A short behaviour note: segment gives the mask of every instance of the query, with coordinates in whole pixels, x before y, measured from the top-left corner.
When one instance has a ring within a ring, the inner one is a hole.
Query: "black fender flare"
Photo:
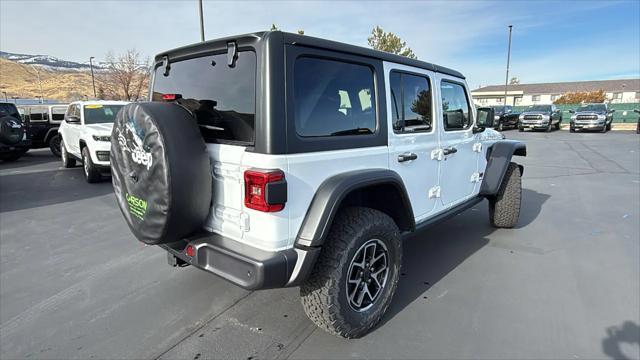
[[[404,208],[404,216],[409,218],[409,231],[415,230],[415,221],[410,201],[402,179],[396,172],[388,169],[367,169],[351,171],[335,175],[327,179],[320,185],[313,198],[297,235],[296,246],[309,247],[317,247],[322,245],[329,231],[332,222],[342,202],[348,194],[355,190],[374,185],[392,185],[400,195],[400,200]]]
[[[512,140],[499,140],[487,148],[486,157],[487,155],[487,165],[484,173],[480,191],[480,196],[493,196],[497,194],[502,183],[504,175],[511,161],[513,155],[520,156],[526,156],[526,146],[523,142]],[[522,174],[524,171],[523,165],[519,165]]]
[[[44,143],[48,143],[51,138],[59,134],[58,129],[60,128],[58,127],[53,127],[49,129],[45,135],[44,139]]]

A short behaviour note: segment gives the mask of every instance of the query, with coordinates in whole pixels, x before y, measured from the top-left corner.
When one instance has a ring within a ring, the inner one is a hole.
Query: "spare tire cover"
[[[22,140],[24,133],[24,129],[21,120],[17,119],[12,116],[5,116],[0,118],[0,142],[7,145],[14,145],[18,143]]]
[[[131,230],[138,239],[147,244],[159,244],[177,241],[201,229],[209,213],[212,193],[212,175],[211,166],[204,142],[195,119],[190,112],[178,105],[171,103],[149,102],[128,104],[118,112],[113,128],[111,140],[111,158],[112,180],[118,204]]]

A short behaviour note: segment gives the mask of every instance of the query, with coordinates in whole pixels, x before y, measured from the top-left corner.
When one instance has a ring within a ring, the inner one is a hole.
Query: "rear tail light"
[[[186,255],[193,258],[195,255],[195,250],[194,246],[188,244],[185,250]]]
[[[284,177],[284,173],[280,170],[246,170],[244,174],[245,188],[245,195],[244,202],[246,207],[252,209],[264,212],[274,212],[281,211],[284,207],[286,202],[287,190],[286,182]]]
[[[182,95],[180,94],[163,94],[162,97],[163,100],[168,101],[173,101],[182,98]]]

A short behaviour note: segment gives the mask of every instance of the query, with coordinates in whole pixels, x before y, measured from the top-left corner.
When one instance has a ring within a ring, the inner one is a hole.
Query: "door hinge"
[[[444,158],[444,153],[442,149],[433,149],[431,153],[431,159],[433,160],[442,161]]]
[[[428,193],[428,198],[440,198],[441,196],[441,190],[440,186],[437,185],[428,190],[430,191]]]
[[[481,152],[482,150],[482,143],[477,142],[479,143],[474,143],[473,147],[473,151],[476,152]]]
[[[475,183],[480,181],[482,176],[481,175],[479,172],[476,172],[472,174],[470,180],[471,182]]]

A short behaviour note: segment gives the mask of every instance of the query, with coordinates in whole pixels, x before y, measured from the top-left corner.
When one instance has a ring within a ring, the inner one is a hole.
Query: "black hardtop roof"
[[[257,41],[267,41],[274,34],[281,33],[284,43],[306,46],[316,48],[341,52],[374,58],[389,62],[411,66],[424,69],[457,77],[461,79],[465,79],[463,74],[455,70],[434,64],[389,53],[359,46],[352,45],[305,35],[276,31],[264,31],[215,39],[189,45],[177,48],[158,54],[155,58],[156,63],[162,61],[164,55],[168,55],[171,60],[171,55],[175,55],[179,57],[186,54],[204,52],[213,45],[219,46],[222,43],[234,40],[252,38]]]

